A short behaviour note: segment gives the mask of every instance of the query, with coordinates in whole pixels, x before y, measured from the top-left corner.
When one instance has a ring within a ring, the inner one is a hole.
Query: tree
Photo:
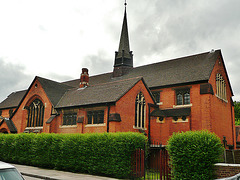
[[[234,104],[235,119],[235,125],[240,125],[240,102],[235,101]]]

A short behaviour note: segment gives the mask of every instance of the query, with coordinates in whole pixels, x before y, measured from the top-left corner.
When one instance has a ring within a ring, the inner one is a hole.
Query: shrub
[[[172,166],[172,171],[174,179],[181,180],[188,180],[192,179],[199,180],[214,179],[214,165],[220,158],[223,152],[223,147],[219,138],[214,134],[207,131],[203,130],[201,131],[192,131],[177,133],[173,134],[170,138],[168,142],[167,148],[170,158]]]
[[[131,163],[133,152],[138,148],[144,148],[147,141],[147,138],[143,135],[139,133],[130,133],[104,133],[82,134],[15,134],[17,135],[9,134],[10,135],[0,134],[0,160],[15,163],[23,164],[69,171],[101,175],[109,176],[119,178],[127,178],[131,172]]]

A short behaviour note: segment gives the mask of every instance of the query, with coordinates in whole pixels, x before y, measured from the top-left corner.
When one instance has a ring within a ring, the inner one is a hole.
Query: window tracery
[[[45,109],[44,105],[41,100],[37,99],[35,99],[30,105],[28,108],[28,116],[27,127],[39,127],[43,126],[44,112],[44,107]]]
[[[221,99],[226,101],[227,100],[226,85],[225,81],[223,77],[219,72],[217,75],[216,73],[216,96]]]
[[[135,105],[135,128],[145,128],[145,124],[146,108],[146,104],[144,96],[142,92],[141,92],[136,96]]]
[[[188,88],[184,89],[178,90],[176,92],[176,97],[177,105],[185,105],[190,104],[190,89]]]

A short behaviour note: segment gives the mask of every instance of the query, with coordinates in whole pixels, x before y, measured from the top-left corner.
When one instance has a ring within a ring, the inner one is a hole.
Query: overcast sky
[[[0,78],[0,101],[4,100],[13,91],[23,90],[28,88],[35,76],[39,76],[61,82],[68,80],[80,78],[81,69],[86,66],[89,70],[90,75],[94,75],[112,71],[115,53],[118,49],[121,28],[122,24],[124,8],[124,0],[10,0],[0,0],[0,65],[1,69]],[[240,0],[200,0],[196,1],[184,0],[128,0],[127,11],[128,24],[130,43],[130,48],[133,52],[134,56],[134,67],[138,66],[209,51],[212,49],[221,49],[234,94],[234,100],[240,100]]]

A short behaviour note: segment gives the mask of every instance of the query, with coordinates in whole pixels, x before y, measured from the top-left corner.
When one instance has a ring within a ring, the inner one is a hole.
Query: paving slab
[[[115,178],[111,178],[107,177],[97,176],[85,174],[74,173],[56,170],[46,169],[41,168],[37,167],[22,165],[17,164],[13,164],[18,170],[22,174],[26,176],[34,177],[36,178],[50,180],[116,180]]]

